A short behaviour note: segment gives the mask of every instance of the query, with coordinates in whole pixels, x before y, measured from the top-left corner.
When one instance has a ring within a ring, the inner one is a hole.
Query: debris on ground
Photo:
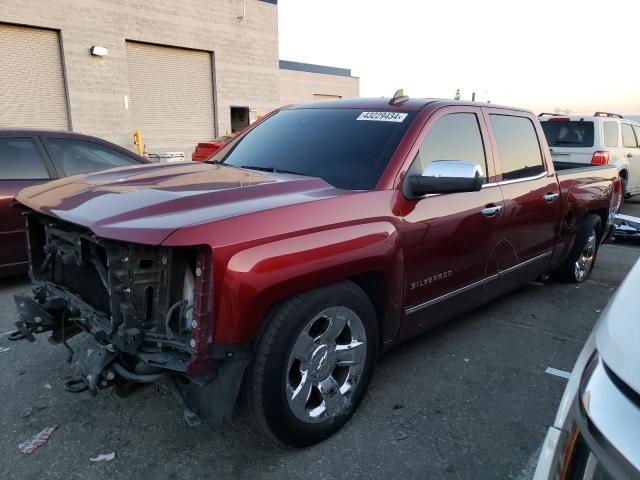
[[[404,407],[404,405],[400,403],[396,403],[393,405],[393,409],[396,410],[403,409]]]
[[[26,418],[32,415],[33,414],[48,408],[48,405],[35,405],[30,407],[26,408],[20,416],[22,418]]]
[[[0,353],[2,353],[6,352],[10,350],[10,347],[0,347]]]
[[[52,386],[48,383],[47,383],[45,384],[44,384],[43,388],[48,390],[52,390]]]
[[[403,432],[399,432],[397,436],[396,435],[396,440],[399,441],[399,440],[403,440],[409,437],[409,435]]]
[[[93,457],[90,458],[89,461],[94,462],[105,463],[111,461],[115,458],[115,452],[110,452],[112,453],[104,454],[98,454],[97,456]]]
[[[56,429],[57,425],[46,428],[37,434],[32,438],[20,444],[18,447],[21,452],[26,454],[30,454],[34,451],[39,447],[45,444],[49,439],[52,434]]]

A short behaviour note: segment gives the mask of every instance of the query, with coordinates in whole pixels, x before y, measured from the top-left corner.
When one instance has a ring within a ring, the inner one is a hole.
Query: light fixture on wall
[[[102,57],[108,56],[108,49],[104,47],[96,46],[92,46],[90,50],[91,54],[95,56]]]

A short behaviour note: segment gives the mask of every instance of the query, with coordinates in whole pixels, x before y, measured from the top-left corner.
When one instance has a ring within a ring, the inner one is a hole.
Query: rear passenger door
[[[27,255],[24,219],[19,209],[11,206],[14,197],[21,189],[48,181],[52,176],[53,172],[46,159],[44,152],[38,139],[30,136],[10,137],[0,137],[0,275],[3,269],[11,272],[18,271],[15,267],[26,263]]]
[[[503,213],[500,217],[499,227],[504,239],[508,242],[515,252],[515,256],[511,258],[509,264],[505,263],[499,266],[501,286],[507,288],[536,277],[542,272],[548,263],[555,243],[557,222],[559,217],[560,194],[556,176],[546,167],[550,160],[543,152],[541,143],[542,131],[534,122],[532,117],[523,112],[512,112],[496,109],[484,109],[489,127],[493,132],[492,145],[497,168],[501,174],[498,182],[505,204]],[[496,293],[504,289],[498,288]]]
[[[633,126],[628,123],[621,123],[624,154],[627,159],[629,166],[627,189],[627,192],[632,193],[636,193],[640,188],[640,149],[639,145],[640,139],[637,135],[638,129],[634,130]]]

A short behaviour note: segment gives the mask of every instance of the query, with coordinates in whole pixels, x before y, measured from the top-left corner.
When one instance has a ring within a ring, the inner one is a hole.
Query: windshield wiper
[[[257,166],[241,165],[240,168],[267,172],[272,173],[279,173],[299,175],[304,175],[302,174],[297,172],[280,169],[276,169],[275,167],[269,166]]]
[[[578,141],[557,140],[556,140],[554,143],[557,145],[560,144],[582,144],[582,142]]]

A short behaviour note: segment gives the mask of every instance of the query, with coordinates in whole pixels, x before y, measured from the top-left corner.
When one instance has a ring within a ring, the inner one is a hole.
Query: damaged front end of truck
[[[113,386],[119,395],[126,396],[141,386],[158,383],[171,390],[183,409],[187,423],[197,425],[203,417],[219,423],[231,414],[248,360],[247,352],[237,348],[230,351],[214,348],[211,339],[213,323],[213,280],[211,250],[207,247],[177,247],[151,246],[99,238],[86,228],[33,212],[28,212],[27,223],[32,293],[14,295],[20,319],[13,337],[34,341],[34,334],[50,332],[50,343],[63,345],[69,350],[73,376],[65,382],[66,389],[72,392],[89,391],[93,393]],[[82,341],[69,339],[83,333]]]

